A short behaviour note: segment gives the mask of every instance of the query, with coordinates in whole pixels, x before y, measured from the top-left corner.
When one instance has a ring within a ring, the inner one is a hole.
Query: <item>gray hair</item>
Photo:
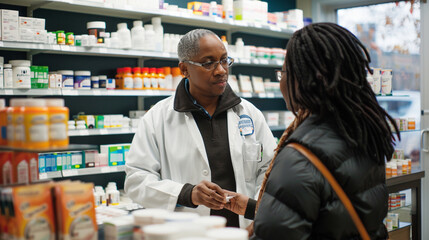
[[[219,38],[215,33],[209,30],[205,29],[195,29],[185,34],[180,40],[178,44],[178,57],[180,62],[186,61],[191,59],[196,55],[199,53],[199,40],[203,37],[207,35],[213,35]]]

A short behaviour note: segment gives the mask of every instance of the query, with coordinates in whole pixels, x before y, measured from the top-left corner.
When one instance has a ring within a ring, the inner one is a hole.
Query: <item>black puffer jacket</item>
[[[278,155],[271,173],[255,219],[255,235],[251,240],[262,239],[268,240],[289,239],[360,239],[359,233],[345,208],[321,173],[302,155],[294,149],[285,146]],[[387,239],[387,232],[383,222],[387,212],[388,193],[385,184],[385,165],[380,166],[370,159],[370,155],[364,152],[356,154],[347,146],[345,141],[337,134],[337,130],[334,125],[327,122],[321,123],[316,123],[315,116],[311,116],[302,123],[289,138],[288,142],[296,142],[305,146],[317,156],[331,172],[349,197],[372,239]]]

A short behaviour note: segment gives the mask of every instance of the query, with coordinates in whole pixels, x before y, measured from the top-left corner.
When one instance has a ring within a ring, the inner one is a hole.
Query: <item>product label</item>
[[[38,165],[37,161],[33,156],[30,160],[30,176],[31,182],[37,181],[38,179]]]
[[[46,124],[36,124],[38,125],[34,125],[29,128],[29,138],[30,142],[45,142],[49,140],[48,137],[48,128]]]
[[[166,88],[165,83],[165,79],[163,78],[158,78],[159,89],[160,88],[165,89]]]
[[[62,85],[64,89],[73,89],[74,85],[74,81],[73,76],[71,76],[63,75],[62,78]]]
[[[5,69],[4,72],[4,88],[13,88],[13,76],[12,69]]]
[[[91,80],[89,76],[76,76],[74,80],[74,88],[77,89],[90,89],[91,87]]]
[[[391,95],[392,93],[392,72],[390,71],[383,71],[383,73],[381,79],[382,83],[380,84],[382,85],[381,88],[382,94],[387,95]]]
[[[13,68],[13,87],[16,88],[31,88],[31,73],[29,68],[23,67],[17,67]]]
[[[151,82],[150,78],[143,78],[143,84],[145,88],[150,88],[151,86]]]
[[[63,140],[67,139],[67,129],[66,124],[62,123],[52,123],[51,122],[50,127],[49,135],[52,140]]]
[[[158,78],[151,78],[151,87],[154,88],[158,88]]]
[[[5,185],[11,184],[12,182],[12,166],[10,161],[8,161],[3,165],[2,172],[1,170],[3,183]]]
[[[123,79],[124,83],[124,89],[132,89],[133,87],[133,78],[129,77],[126,77]]]
[[[134,80],[134,87],[135,89],[139,89],[143,88],[143,79],[139,77],[135,77]]]
[[[17,183],[29,183],[29,168],[28,163],[24,160],[17,165]]]
[[[63,113],[59,113],[57,114],[51,114],[49,120],[51,124],[54,123],[65,123],[67,120],[67,115]]]
[[[24,141],[25,139],[25,130],[24,125],[20,124],[22,125],[15,125],[13,130],[14,135],[13,140],[16,141]]]

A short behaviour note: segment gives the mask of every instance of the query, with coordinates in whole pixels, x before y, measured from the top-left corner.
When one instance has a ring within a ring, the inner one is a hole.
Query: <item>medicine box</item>
[[[18,16],[19,16],[18,11],[13,10],[1,9],[0,10],[0,40],[7,41],[18,41],[19,39],[19,35]]]
[[[126,144],[118,144],[100,145],[100,153],[102,154],[106,154],[108,159],[108,162],[109,166],[113,166],[124,165],[125,163],[126,156],[128,153],[130,144],[128,143],[124,143]]]
[[[202,2],[198,2],[194,1],[195,2],[188,2],[187,7],[187,8],[192,10],[193,12],[193,14],[198,15],[203,15],[202,4]]]
[[[98,151],[96,150],[86,150],[85,149],[83,157],[84,156],[85,167],[88,168],[95,167],[99,166],[98,153]]]
[[[252,83],[253,89],[255,93],[265,93],[265,89],[263,79],[262,77],[254,76],[252,76]]]
[[[138,119],[142,117],[147,111],[141,110],[131,110],[133,111],[129,111],[129,117],[132,119],[138,118],[136,119]]]
[[[40,18],[24,17],[19,17],[19,28],[22,29],[27,29],[44,30],[45,28],[45,19]]]
[[[240,73],[239,78],[239,83],[240,89],[242,93],[251,92],[253,92],[252,83],[251,85],[250,77],[247,75],[241,75]]]
[[[71,167],[72,169],[76,169],[85,168],[85,165],[83,161],[83,155],[81,151],[77,151],[75,152],[71,152]]]
[[[94,115],[79,115],[78,118],[80,120],[84,120],[85,122],[86,128],[88,129],[95,128],[95,122]]]
[[[94,116],[95,120],[95,128],[99,129],[103,129],[104,127],[104,115],[96,115]]]

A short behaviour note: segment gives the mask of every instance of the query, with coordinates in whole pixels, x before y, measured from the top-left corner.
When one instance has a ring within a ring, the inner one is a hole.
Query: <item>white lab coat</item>
[[[126,162],[126,171],[125,190],[129,197],[146,208],[161,208],[170,210],[196,212],[202,216],[210,214],[210,209],[201,205],[196,208],[176,207],[179,194],[185,183],[197,184],[203,180],[211,181],[211,173],[203,139],[191,112],[178,112],[173,109],[174,101],[174,95],[159,102],[146,113],[140,120],[139,128],[134,137]],[[276,142],[260,110],[243,98],[241,103],[227,111],[228,133],[231,158],[235,175],[236,191],[256,199],[267,168],[274,154]],[[263,144],[263,156],[260,162],[246,160],[249,156],[243,157],[243,151],[244,141],[254,143],[258,142]],[[242,114],[250,116],[254,124],[254,134],[244,137],[240,135],[238,123]],[[246,227],[251,222],[240,215],[240,227]]]

